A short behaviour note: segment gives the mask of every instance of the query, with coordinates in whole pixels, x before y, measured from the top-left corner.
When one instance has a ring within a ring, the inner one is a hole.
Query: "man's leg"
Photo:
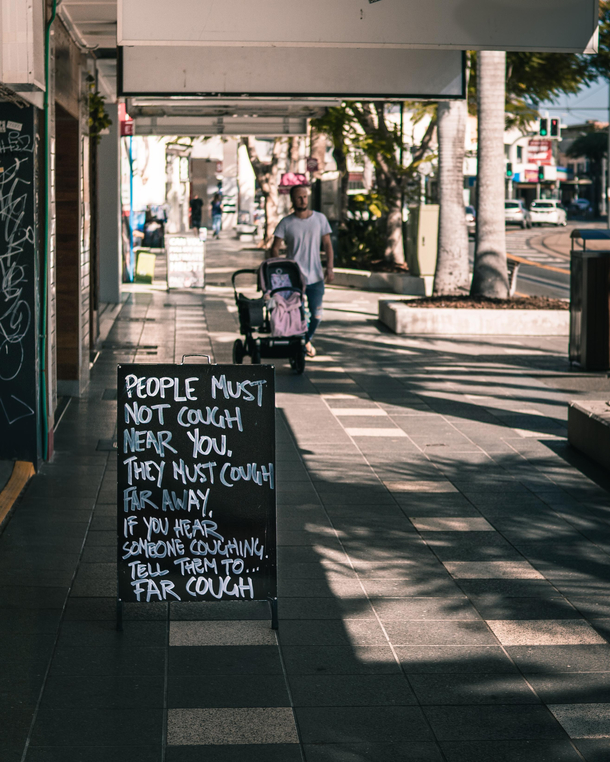
[[[324,292],[324,281],[322,280],[306,286],[306,295],[310,316],[308,328],[306,335],[306,342],[310,343],[315,332],[321,321],[322,315],[322,308]]]

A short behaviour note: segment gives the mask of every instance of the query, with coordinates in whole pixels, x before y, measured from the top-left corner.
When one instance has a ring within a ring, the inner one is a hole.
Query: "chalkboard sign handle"
[[[116,630],[122,632],[123,630],[123,601],[119,598],[117,598],[116,621]]]
[[[278,598],[269,597],[268,600],[270,605],[271,611],[271,629],[278,630]]]
[[[204,354],[186,354],[182,356],[181,366],[182,365],[184,365],[185,358],[190,357],[203,357],[207,358],[208,364],[212,365],[217,363],[213,363],[210,355]]]

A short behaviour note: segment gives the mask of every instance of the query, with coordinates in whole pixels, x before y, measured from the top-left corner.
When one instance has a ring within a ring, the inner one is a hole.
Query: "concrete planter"
[[[407,306],[404,302],[389,300],[379,300],[379,320],[397,334],[426,335],[446,335],[451,336],[468,335],[539,336],[567,336],[569,332],[569,310],[517,310],[483,309],[421,308]]]
[[[568,414],[568,440],[572,446],[579,450],[610,472],[610,406],[603,401],[583,401],[578,403],[574,402],[569,405]]]
[[[343,268],[335,268],[334,272],[335,276],[333,285],[380,292],[388,291],[396,294],[418,296],[426,296],[431,294],[433,285],[433,276],[415,276],[399,273],[369,272],[371,271]]]

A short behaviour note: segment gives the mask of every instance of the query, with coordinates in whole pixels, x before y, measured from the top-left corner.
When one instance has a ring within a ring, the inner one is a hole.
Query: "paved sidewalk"
[[[441,762],[600,762],[610,759],[610,494],[571,464],[565,438],[566,401],[579,396],[607,398],[610,388],[607,377],[568,374],[564,339],[421,339],[392,336],[376,325],[372,296],[333,288],[329,293],[325,319],[316,342],[319,355],[301,378],[278,364],[278,498],[280,617],[279,637],[270,628],[264,604],[128,604],[124,633],[115,632],[116,459],[112,444],[115,433],[117,362],[179,362],[182,354],[209,352],[217,362],[229,362],[237,321],[225,272],[210,273],[205,296],[141,289],[130,295],[94,367],[87,398],[71,401],[56,435],[57,457],[31,482],[0,539],[0,709],[0,759],[4,762],[195,762]],[[209,247],[210,270],[257,258],[222,242]]]

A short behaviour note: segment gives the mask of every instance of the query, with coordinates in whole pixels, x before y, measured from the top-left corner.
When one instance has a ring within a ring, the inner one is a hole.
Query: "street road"
[[[517,294],[545,296],[554,298],[569,299],[571,233],[573,229],[586,227],[605,228],[605,223],[598,223],[571,221],[567,227],[548,227],[525,230],[514,228],[507,228],[507,254],[521,261],[517,279]],[[470,242],[471,261],[474,257],[474,242]]]

